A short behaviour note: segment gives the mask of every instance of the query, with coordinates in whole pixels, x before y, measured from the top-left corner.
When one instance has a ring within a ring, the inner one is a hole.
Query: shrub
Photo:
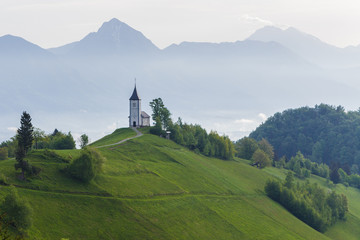
[[[7,147],[3,147],[1,148],[0,149],[0,160],[6,160],[8,157],[8,149]]]
[[[102,171],[102,166],[105,159],[101,155],[95,148],[92,148],[86,147],[81,153],[79,157],[74,160],[68,168],[67,170],[69,174],[75,178],[87,183],[89,182],[96,177],[96,175]]]
[[[32,210],[28,203],[24,199],[20,198],[15,187],[11,185],[10,192],[6,197],[4,201],[1,205],[1,213],[5,216],[3,220],[6,223],[12,228],[15,233],[22,234],[26,233],[27,229],[32,225]]]
[[[0,184],[3,185],[7,185],[7,180],[6,176],[2,173],[1,172],[0,179]]]

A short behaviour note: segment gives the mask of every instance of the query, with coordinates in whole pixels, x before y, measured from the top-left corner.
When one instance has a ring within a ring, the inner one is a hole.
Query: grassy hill
[[[40,175],[25,183],[16,179],[14,172],[14,160],[0,161],[0,175],[5,174],[7,183],[16,185],[20,195],[26,198],[34,210],[33,225],[29,232],[30,239],[59,239],[63,238],[76,239],[320,239],[357,239],[360,234],[356,226],[360,225],[360,192],[356,189],[337,186],[335,190],[345,193],[349,198],[350,212],[347,222],[339,222],[323,235],[297,219],[281,206],[268,198],[263,191],[265,181],[270,177],[285,179],[285,170],[270,168],[260,170],[250,166],[246,160],[225,161],[196,154],[168,140],[147,134],[128,141],[122,144],[98,149],[106,159],[103,173],[89,184],[85,184],[72,179],[60,172],[68,163],[50,155],[47,151],[34,151],[27,157],[31,163],[42,168]],[[129,129],[118,129],[112,134],[94,143],[95,146],[107,145],[137,134]],[[79,150],[55,151],[66,160],[70,161],[79,155]],[[311,180],[326,187],[326,180],[313,176]],[[10,187],[0,186],[0,198],[7,193]]]

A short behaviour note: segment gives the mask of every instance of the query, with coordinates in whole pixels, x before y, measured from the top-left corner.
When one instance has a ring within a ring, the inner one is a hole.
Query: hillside
[[[336,189],[348,195],[350,212],[347,222],[339,222],[324,235],[314,230],[293,216],[282,207],[265,196],[263,189],[266,180],[270,177],[284,178],[285,174],[284,170],[270,168],[259,170],[250,166],[246,160],[225,161],[196,154],[168,140],[147,134],[128,141],[123,144],[99,149],[106,159],[103,173],[89,184],[84,184],[68,177],[59,170],[67,166],[66,162],[44,151],[34,151],[27,157],[31,163],[42,168],[40,175],[26,183],[16,180],[14,173],[13,159],[0,162],[0,172],[6,176],[8,183],[16,185],[20,195],[26,198],[34,210],[34,223],[29,233],[31,239],[59,239],[63,237],[71,239],[330,239],[345,239],[356,239],[359,235],[357,228],[351,228],[360,224],[360,207],[355,199],[360,199],[360,192],[356,189],[337,186]],[[129,130],[123,129],[99,141],[109,143],[109,138],[115,141],[129,137]],[[79,154],[79,150],[55,151],[66,160],[72,160]],[[319,178],[310,178],[325,187],[326,180]],[[0,193],[2,197],[8,190],[8,186],[1,186]],[[121,131],[127,136],[121,136]]]

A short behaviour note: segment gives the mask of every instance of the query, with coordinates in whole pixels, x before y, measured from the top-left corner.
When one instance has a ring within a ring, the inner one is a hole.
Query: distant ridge
[[[277,42],[265,42],[253,40],[247,40],[243,41],[215,43],[203,42],[183,42],[178,45],[177,44],[173,44],[164,49],[164,54],[175,57],[183,56],[184,57],[222,58],[223,60],[234,61],[234,59],[242,59],[246,60],[251,64],[256,58],[259,62],[261,58],[269,63],[267,64],[272,64],[275,62],[290,65],[295,64],[304,65],[308,65],[307,61],[300,57],[290,50]]]
[[[266,26],[258,30],[249,37],[248,40],[254,40],[266,42],[277,42],[288,48],[300,56],[315,64],[322,66],[349,67],[349,66],[360,65],[360,56],[355,48],[339,48],[324,42],[319,39],[318,38],[300,31],[295,28],[291,27],[284,30],[273,26]]]
[[[52,56],[52,54],[46,50],[20,37],[15,36],[11,35],[5,35],[1,37],[0,38],[0,57],[16,57],[20,56],[24,57],[26,56],[37,57]]]

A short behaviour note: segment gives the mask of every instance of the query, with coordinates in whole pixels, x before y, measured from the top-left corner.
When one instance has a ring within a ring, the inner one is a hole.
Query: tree
[[[35,128],[33,132],[34,139],[35,143],[35,149],[38,149],[38,142],[41,140],[45,138],[45,131],[42,130],[38,128]]]
[[[341,184],[342,183],[345,183],[347,180],[348,175],[347,174],[342,168],[339,168],[338,171],[340,179]]]
[[[150,103],[150,107],[151,107],[153,112],[152,114],[152,118],[155,122],[160,120],[163,128],[166,129],[168,128],[171,120],[170,118],[171,114],[170,112],[165,106],[161,98],[156,98],[158,99],[153,99]]]
[[[12,139],[3,142],[0,144],[0,148],[6,147],[8,150],[8,157],[15,157],[15,152],[18,144],[17,141],[16,136],[12,137],[10,138]]]
[[[66,149],[75,149],[75,141],[70,131],[68,134],[64,134],[64,133],[58,131],[55,135],[50,136],[50,140],[49,147],[51,149],[55,149],[59,150]]]
[[[264,138],[262,138],[262,140],[258,142],[258,144],[259,148],[265,152],[269,157],[272,161],[274,159],[274,155],[273,146]]]
[[[80,147],[83,148],[88,145],[89,141],[89,139],[87,135],[86,134],[82,134],[79,139],[78,141],[80,142]]]
[[[235,149],[237,152],[237,156],[241,158],[247,159],[250,160],[254,153],[259,147],[258,148],[258,144],[255,140],[255,139],[247,137],[244,137],[236,142],[235,145]]]
[[[340,182],[341,178],[340,180],[340,175],[338,171],[338,167],[337,169],[336,167],[332,169],[330,175],[330,180],[334,181],[332,182],[336,184]]]
[[[252,161],[256,164],[261,168],[263,168],[271,165],[271,161],[269,157],[263,150],[259,149],[257,150],[256,150],[252,157]]]
[[[20,124],[21,122],[21,125],[19,129],[17,131],[18,145],[23,147],[23,148],[26,154],[28,151],[31,147],[34,139],[33,132],[33,126],[31,122],[31,116],[25,111],[24,111],[21,117]]]
[[[266,183],[264,188],[267,195],[272,199],[278,202],[280,201],[281,188],[281,184],[278,181],[274,180],[268,179]]]
[[[32,145],[33,139],[33,128],[30,115],[26,112],[24,111],[21,117],[20,121],[21,125],[19,129],[17,131],[17,139],[18,145],[16,151],[16,159],[17,163],[15,164],[15,168],[16,170],[20,168],[22,172],[20,178],[21,180],[25,180],[25,172],[29,171],[30,170],[30,166],[26,160],[24,159],[29,149]]]
[[[16,188],[12,185],[10,188],[10,193],[6,196],[4,201],[1,205],[1,210],[2,214],[5,214],[5,222],[8,222],[15,232],[21,235],[25,233],[28,228],[32,225],[32,210],[28,203],[18,195]]]
[[[354,176],[354,174],[358,174],[359,172],[359,168],[357,164],[353,164],[351,167],[350,171],[352,175],[353,174]]]
[[[295,172],[297,176],[301,178],[303,177],[302,174],[301,168],[300,161],[296,161],[294,167],[293,166],[293,171]]]
[[[294,183],[294,179],[293,175],[291,171],[288,171],[287,175],[285,179],[284,186],[290,189],[293,187]]]
[[[7,147],[3,147],[1,148],[0,149],[0,160],[6,160],[8,157],[8,149]]]

